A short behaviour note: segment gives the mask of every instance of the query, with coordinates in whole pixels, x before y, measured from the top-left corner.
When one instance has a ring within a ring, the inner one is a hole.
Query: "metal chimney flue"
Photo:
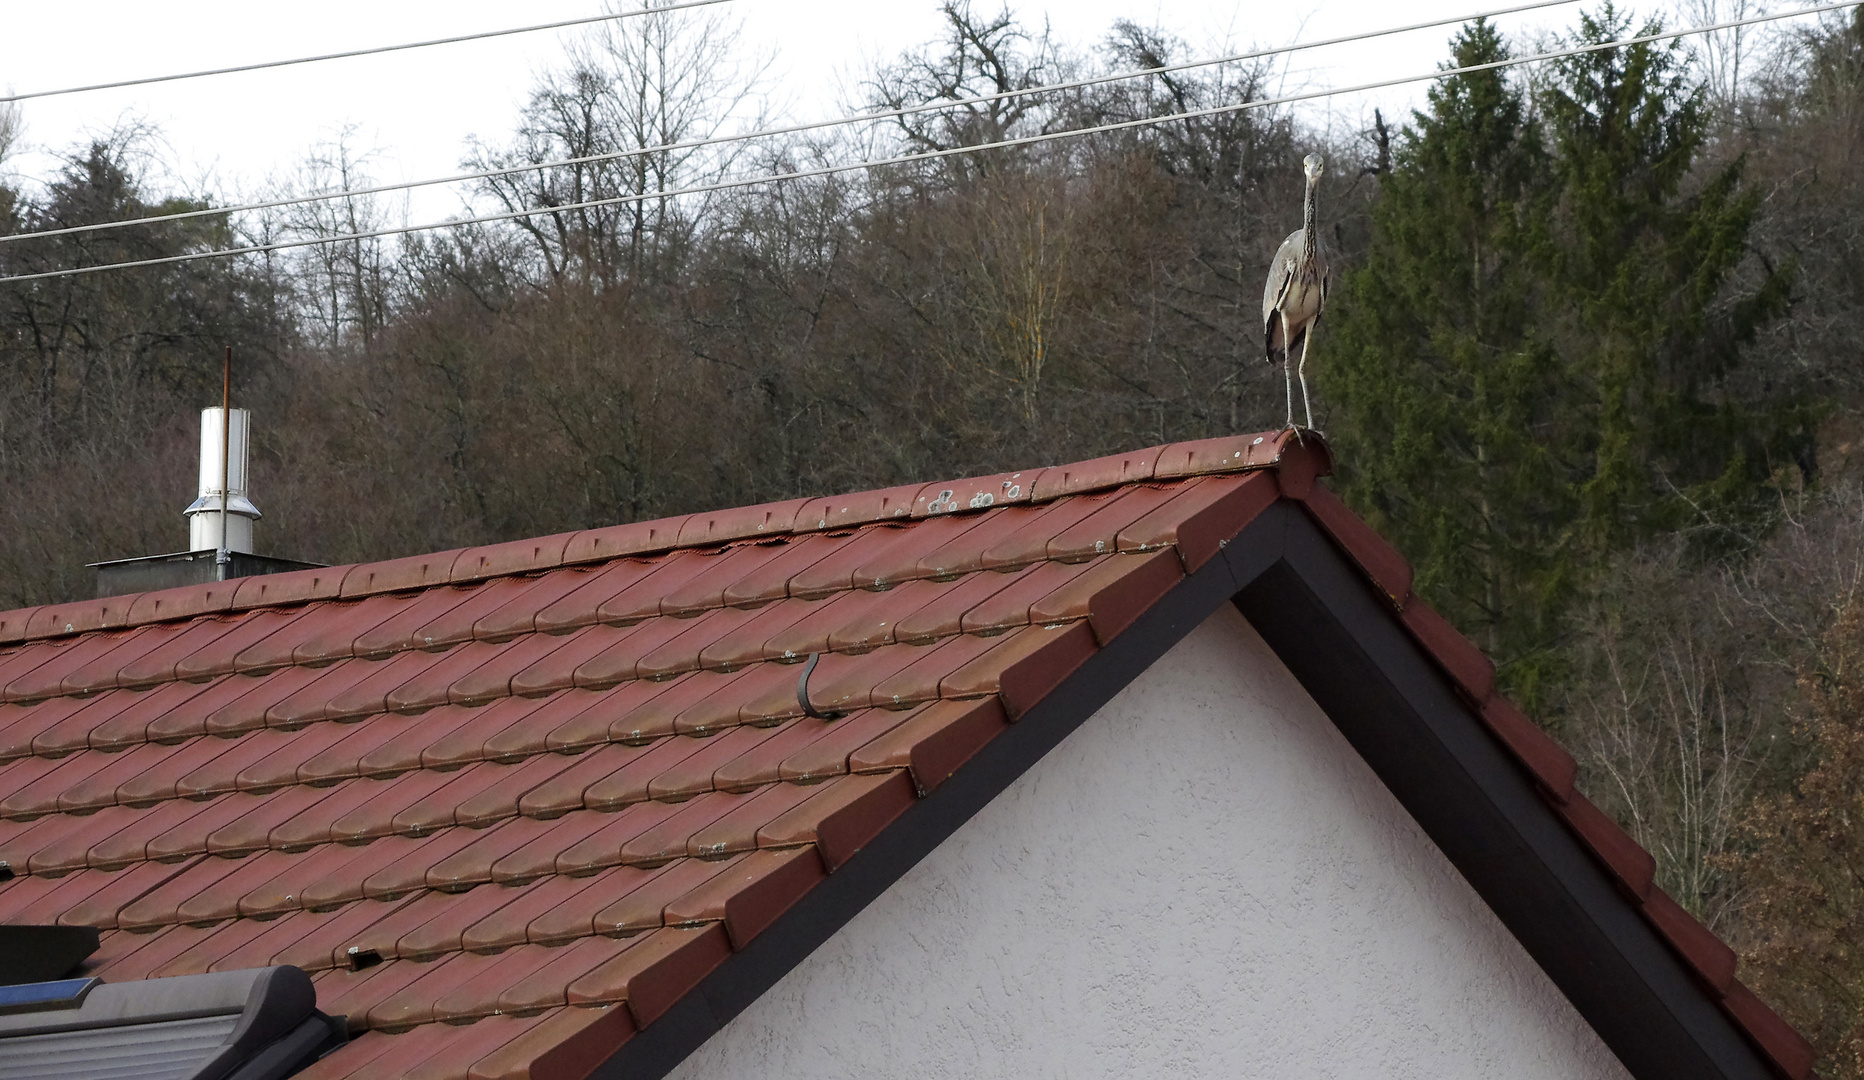
[[[97,572],[97,596],[104,597],[176,588],[260,575],[320,568],[319,564],[256,554],[254,543],[254,522],[262,515],[249,496],[251,438],[249,411],[230,408],[231,349],[227,350],[220,407],[202,410],[197,498],[183,512],[190,522],[190,549],[182,552],[90,563]]]
[[[247,409],[225,410],[215,407],[202,410],[198,498],[183,511],[190,521],[190,546],[194,551],[214,550],[245,553],[254,553],[253,524],[262,514],[250,500],[248,482],[250,458],[250,415]]]

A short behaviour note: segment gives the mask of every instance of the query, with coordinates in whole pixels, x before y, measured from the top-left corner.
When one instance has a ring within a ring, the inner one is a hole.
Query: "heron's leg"
[[[1303,394],[1304,410],[1306,414],[1307,428],[1313,430],[1311,407],[1304,372],[1308,346],[1311,341],[1312,333],[1312,324],[1304,334],[1302,355],[1299,367],[1299,377]]]
[[[1287,401],[1287,412],[1285,428],[1294,428],[1292,406],[1293,375],[1290,369],[1289,358],[1289,342],[1286,317],[1285,311],[1278,310],[1277,314],[1280,318],[1282,324],[1284,344],[1284,371]]]

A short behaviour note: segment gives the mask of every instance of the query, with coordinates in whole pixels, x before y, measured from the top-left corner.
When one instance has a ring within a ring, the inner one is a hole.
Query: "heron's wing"
[[[1276,321],[1276,313],[1285,299],[1293,279],[1291,268],[1299,256],[1303,237],[1303,230],[1295,230],[1281,245],[1273,258],[1264,289],[1262,313],[1264,332],[1265,350],[1271,357],[1275,347],[1273,335]]]

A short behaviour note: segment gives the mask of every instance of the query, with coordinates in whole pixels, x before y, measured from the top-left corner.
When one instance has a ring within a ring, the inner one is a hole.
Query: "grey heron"
[[[1304,372],[1309,335],[1322,314],[1330,284],[1330,269],[1320,240],[1317,217],[1319,184],[1324,168],[1324,158],[1312,153],[1303,160],[1306,183],[1302,227],[1288,236],[1274,256],[1263,294],[1263,315],[1266,361],[1273,364],[1278,350],[1282,355],[1287,392],[1287,428],[1294,428],[1292,400],[1294,378],[1300,377],[1308,429],[1312,429],[1312,418]],[[1300,346],[1301,356],[1298,370],[1292,372],[1294,346]]]

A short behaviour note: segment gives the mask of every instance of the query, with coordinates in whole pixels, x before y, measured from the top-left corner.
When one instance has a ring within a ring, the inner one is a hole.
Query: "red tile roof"
[[[1654,927],[1784,1076],[1809,1074],[1807,1045],[1735,979],[1733,953],[1652,884],[1652,858],[1574,788],[1574,760],[1494,691],[1494,665],[1411,592],[1408,564],[1314,479],[1330,470],[1324,443],[1264,434],[1166,446],[1055,468],[716,512],[364,565],[306,571],[0,614],[0,856],[17,876],[0,886],[0,922],[85,924],[104,931],[96,972],[111,981],[290,962],[313,973],[323,1011],[347,1015],[359,1038],[302,1075],[317,1078],[373,1073],[436,1078],[583,1077],[1000,734],[1278,499],[1299,503],[1360,569]],[[804,709],[795,662],[816,654]]]

